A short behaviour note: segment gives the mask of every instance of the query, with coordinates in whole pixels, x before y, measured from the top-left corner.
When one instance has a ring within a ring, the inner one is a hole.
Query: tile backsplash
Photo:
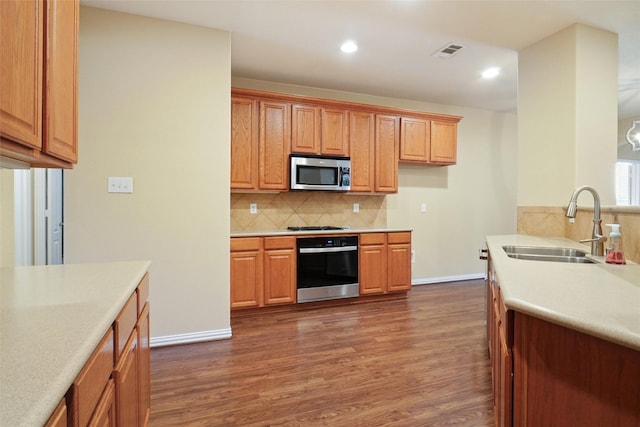
[[[284,229],[289,226],[309,226],[316,225],[349,226],[353,228],[370,227],[381,228],[386,227],[386,200],[384,195],[354,195],[342,193],[320,192],[290,192],[286,193],[231,193],[231,232],[255,231]],[[257,206],[257,214],[250,213],[250,206],[254,202]],[[355,203],[359,204],[359,213],[353,212]]]

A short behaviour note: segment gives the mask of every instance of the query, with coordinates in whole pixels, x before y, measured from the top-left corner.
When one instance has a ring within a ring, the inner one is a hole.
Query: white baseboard
[[[232,337],[231,328],[227,328],[223,329],[173,335],[155,337],[150,337],[150,347],[159,347],[184,344],[210,341],[228,339]]]
[[[477,273],[475,274],[460,275],[428,278],[424,278],[412,279],[412,286],[438,283],[458,281],[474,280],[481,279],[486,279],[486,273]]]

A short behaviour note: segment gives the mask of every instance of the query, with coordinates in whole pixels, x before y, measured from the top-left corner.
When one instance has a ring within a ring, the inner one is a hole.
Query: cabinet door
[[[383,115],[376,115],[376,122],[375,145],[375,175],[376,179],[375,192],[386,192],[390,193],[397,192],[398,182],[399,135],[399,120],[397,116]]]
[[[432,163],[445,164],[455,164],[457,156],[457,123],[452,123],[432,121],[431,124],[431,141],[430,160]]]
[[[42,148],[42,97],[43,49],[44,1],[0,1],[0,62],[2,66],[2,74],[0,78],[0,136],[29,147]]]
[[[91,419],[87,425],[89,427],[116,427],[117,423],[116,414],[114,384],[113,380],[109,380],[98,403],[94,413]]]
[[[262,306],[263,299],[263,295],[262,291],[263,287],[263,257],[261,249],[254,249],[245,251],[235,252],[231,252],[231,265],[230,269],[231,285],[231,308],[254,307]]]
[[[402,117],[401,122],[400,151],[400,161],[404,161],[426,163],[430,160],[430,120],[415,118],[408,118]]]
[[[231,102],[231,166],[230,175],[231,189],[258,189],[259,180],[258,143],[258,104],[255,99],[233,96]]]
[[[44,427],[67,427],[68,423],[67,417],[67,413],[68,413],[65,399],[62,399],[58,406],[48,420]]]
[[[375,116],[371,113],[352,111],[349,114],[349,141],[352,172],[351,177],[351,191],[356,192],[370,192],[374,191],[374,154]]]
[[[151,363],[150,354],[150,324],[149,320],[150,307],[148,301],[144,306],[137,323],[138,343],[138,362],[139,374],[138,378],[139,396],[139,421],[138,426],[144,427],[149,424],[150,412],[150,395],[151,391],[150,376]]]
[[[407,291],[411,289],[411,244],[407,243],[402,243],[398,244],[388,244],[388,285],[387,289],[389,292],[398,291]]]
[[[321,151],[323,155],[341,156],[345,156],[349,155],[349,116],[347,110],[332,108],[322,108],[322,116]]]
[[[290,119],[291,113],[290,104],[286,103],[266,101],[260,101],[259,155],[259,189],[282,190],[287,190],[289,185],[288,180],[289,175],[288,170],[291,139]]]
[[[138,407],[139,402],[138,383],[138,346],[137,331],[133,329],[121,358],[113,373],[116,396],[116,411],[117,425],[122,426],[136,426],[139,420]]]
[[[79,1],[47,1],[47,34],[45,78],[45,116],[44,120],[43,151],[53,156],[73,163],[77,161],[77,50],[79,11]]]
[[[321,150],[321,138],[320,134],[321,130],[321,116],[319,107],[298,104],[292,105],[292,134],[291,151],[295,153],[299,153],[320,154]]]
[[[295,249],[277,249],[275,250],[265,250],[264,257],[264,293],[265,305],[276,304],[296,303],[296,278]]]
[[[386,291],[387,269],[387,249],[386,244],[373,244],[369,245],[360,245],[359,258],[360,269],[359,273],[360,291],[360,295],[381,294]]]

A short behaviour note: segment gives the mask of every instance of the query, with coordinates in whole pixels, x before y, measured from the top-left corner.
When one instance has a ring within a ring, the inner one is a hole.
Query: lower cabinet
[[[392,292],[405,292],[411,289],[411,232],[394,232],[392,233],[369,233],[360,235],[359,264],[360,295],[382,294]]]
[[[231,308],[240,308],[261,307],[267,305],[296,303],[296,259],[295,255],[296,241],[294,236],[287,236],[283,237],[265,237],[231,238],[230,274],[231,280]]]
[[[150,366],[149,331],[148,274],[146,274],[92,354],[71,386],[64,399],[49,419],[47,426],[63,426],[74,427],[97,426],[121,427],[138,426],[143,427],[148,425],[150,410]]]

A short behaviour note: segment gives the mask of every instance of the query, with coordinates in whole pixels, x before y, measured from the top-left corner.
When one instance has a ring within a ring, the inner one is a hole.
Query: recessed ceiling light
[[[346,41],[342,44],[340,49],[344,52],[347,53],[352,53],[358,50],[358,46],[357,45],[354,41],[349,40],[347,41]]]
[[[492,67],[487,69],[482,72],[482,77],[486,79],[491,79],[497,77],[500,73],[500,68],[496,67]]]

